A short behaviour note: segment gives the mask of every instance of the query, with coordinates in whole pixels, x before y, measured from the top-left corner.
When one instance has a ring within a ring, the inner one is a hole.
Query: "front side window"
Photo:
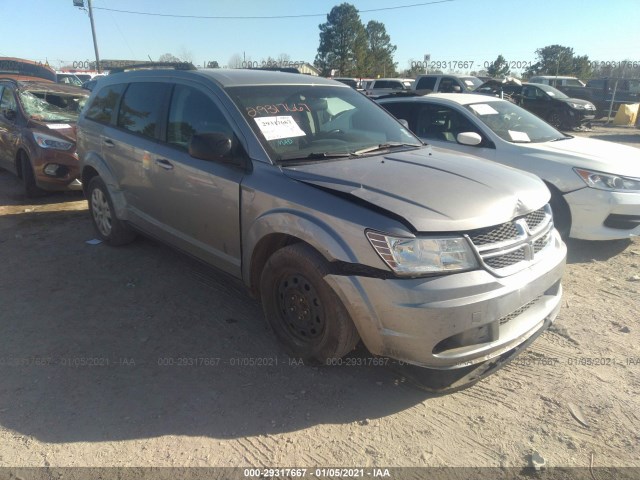
[[[448,107],[437,105],[429,105],[425,104],[420,106],[416,121],[416,132],[420,137],[433,140],[450,142],[455,143],[457,140],[457,134],[464,132],[471,132],[480,133],[476,127],[466,118],[461,114]]]
[[[167,128],[167,142],[174,146],[187,150],[190,141],[194,134],[207,133],[223,133],[233,139],[233,132],[223,114],[210,98],[200,91],[193,88],[177,84],[173,91],[170,107]]]
[[[418,147],[422,144],[409,130],[403,127],[390,115],[366,97],[350,88],[314,85],[272,85],[266,86],[227,87],[228,93],[271,157],[275,161],[310,159],[318,160],[335,156],[363,155],[362,150],[376,149],[383,144],[394,144],[392,148],[404,148]]]
[[[117,126],[141,135],[152,138],[156,138],[158,125],[162,111],[163,104],[170,87],[169,84],[154,82],[137,82],[129,85],[123,97],[118,115]]]
[[[117,84],[104,87],[99,91],[93,99],[86,112],[85,117],[98,122],[107,124],[111,122],[113,113],[117,107],[121,96],[126,84]]]

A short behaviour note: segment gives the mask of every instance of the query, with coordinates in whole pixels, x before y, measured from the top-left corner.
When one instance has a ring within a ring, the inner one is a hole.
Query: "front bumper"
[[[563,195],[571,210],[572,222],[570,236],[574,238],[586,240],[609,240],[622,239],[640,235],[640,225],[634,226],[633,217],[637,218],[640,214],[640,193],[633,193],[611,192],[585,187],[585,188]],[[625,226],[633,228],[612,228]],[[626,217],[629,221],[625,222]]]
[[[50,149],[38,149],[38,153],[32,157],[36,185],[43,190],[54,191],[82,190],[82,184],[79,179],[81,175],[79,161],[74,151],[62,151]],[[49,174],[44,170],[50,165],[56,165],[59,167],[58,174]]]
[[[495,277],[485,270],[481,270],[429,278],[407,279],[381,279],[368,277],[329,275],[326,279],[340,297],[355,323],[363,341],[371,353],[390,357],[415,365],[437,369],[452,369],[470,366],[501,355],[521,344],[551,323],[559,311],[562,291],[560,281],[565,265],[566,247],[555,233],[555,244],[539,262],[512,275],[502,278]]]

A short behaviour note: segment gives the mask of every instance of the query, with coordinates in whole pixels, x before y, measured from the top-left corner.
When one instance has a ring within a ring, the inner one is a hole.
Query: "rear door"
[[[129,83],[124,90],[114,121],[103,130],[102,143],[103,156],[113,171],[126,198],[129,209],[137,218],[135,222],[140,224],[143,228],[156,223],[155,214],[157,208],[153,199],[154,194],[149,176],[151,162],[160,147],[161,123],[171,89],[171,84],[164,82],[155,82],[146,80]]]

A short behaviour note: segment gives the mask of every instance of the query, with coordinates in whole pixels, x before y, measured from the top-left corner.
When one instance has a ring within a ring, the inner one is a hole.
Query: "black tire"
[[[20,155],[20,167],[23,186],[25,194],[27,198],[34,198],[41,197],[47,193],[36,185],[34,171],[27,153],[22,152]]]
[[[331,359],[341,358],[354,349],[359,340],[358,332],[346,309],[337,295],[325,281],[324,277],[329,273],[328,264],[322,256],[306,244],[299,243],[287,246],[277,251],[269,258],[261,275],[260,284],[261,299],[266,318],[274,333],[289,355],[311,363],[318,362],[325,364]]]
[[[549,125],[550,124],[553,126],[558,129],[562,129],[564,126],[565,121],[564,120],[564,115],[559,111],[552,111],[548,118]]]
[[[95,176],[90,181],[87,190],[87,198],[89,210],[95,229],[100,239],[109,244],[114,246],[123,245],[129,243],[135,239],[136,235],[127,224],[117,218],[115,214],[115,210],[107,188],[104,182],[99,176]]]
[[[569,237],[572,219],[570,210],[568,205],[562,196],[557,190],[550,187],[552,194],[550,202],[549,202],[552,210],[554,225],[560,234],[562,239],[566,241]]]

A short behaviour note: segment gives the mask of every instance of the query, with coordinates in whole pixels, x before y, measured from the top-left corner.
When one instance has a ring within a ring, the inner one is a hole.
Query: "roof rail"
[[[172,68],[176,70],[196,70],[196,67],[192,63],[188,62],[146,62],[148,63],[135,64],[117,67],[109,69],[109,74],[119,73],[127,71],[136,70],[155,69],[168,68]]]
[[[255,68],[248,68],[248,70],[254,70],[273,71],[277,71],[287,73],[295,73],[299,74],[301,73],[299,69],[294,67],[259,67]]]

